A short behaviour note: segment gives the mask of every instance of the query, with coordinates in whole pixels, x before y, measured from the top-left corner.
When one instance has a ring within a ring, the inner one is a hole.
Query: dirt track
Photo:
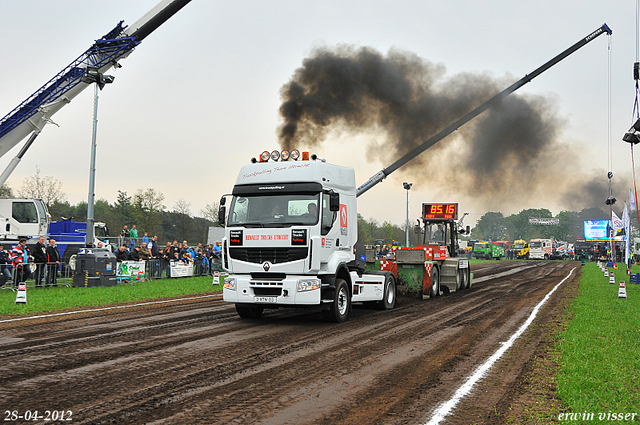
[[[579,263],[561,262],[500,262],[473,267],[475,285],[469,290],[429,300],[400,299],[396,309],[384,312],[355,307],[349,321],[343,324],[325,323],[320,313],[297,310],[267,311],[260,321],[239,320],[233,307],[215,298],[55,318],[0,324],[0,412],[5,420],[7,411],[61,410],[73,412],[73,424],[124,423],[181,424],[193,423],[220,424],[420,424],[428,421],[437,405],[449,399],[467,376],[488,357],[525,321],[536,304]],[[516,396],[515,384],[543,336],[535,325],[515,345],[465,400],[461,402],[445,424],[496,423],[496,410],[508,405]],[[541,310],[536,323],[545,323],[562,313],[559,302],[576,281],[576,271]],[[17,421],[3,423],[46,423]]]

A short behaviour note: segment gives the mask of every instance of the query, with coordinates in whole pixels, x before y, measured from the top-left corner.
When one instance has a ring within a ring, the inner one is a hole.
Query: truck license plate
[[[259,303],[276,303],[277,301],[277,297],[254,297],[254,302]]]

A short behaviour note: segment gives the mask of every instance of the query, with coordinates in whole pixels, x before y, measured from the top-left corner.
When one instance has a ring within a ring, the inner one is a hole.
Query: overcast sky
[[[231,1],[194,0],[148,37],[113,73],[116,82],[100,92],[98,132],[96,197],[114,202],[120,189],[131,195],[138,189],[154,188],[165,195],[165,205],[170,211],[181,197],[190,204],[193,215],[231,190],[240,167],[263,150],[278,149],[280,90],[315,47],[340,45],[369,46],[385,54],[393,48],[413,53],[430,62],[443,65],[450,78],[461,72],[484,73],[513,83],[607,22],[611,29],[611,132],[613,143],[613,172],[622,174],[631,172],[629,145],[620,140],[631,124],[635,93],[632,69],[636,56],[636,2],[568,1],[390,1]],[[122,20],[131,25],[158,2],[154,0],[111,0],[107,2],[72,0],[0,0],[0,116],[4,116]],[[587,175],[600,176],[606,182],[608,130],[608,37],[603,35],[522,88],[518,93],[547,96],[555,102],[558,116],[565,121],[561,138],[568,148],[579,153],[578,168]],[[43,175],[60,179],[69,201],[74,204],[87,199],[92,121],[93,90],[87,89],[52,118],[60,127],[47,125],[8,182],[15,191],[38,167]],[[514,214],[524,208],[550,208],[554,214],[568,207],[560,201],[539,196],[517,204],[477,202],[475,196],[449,189],[443,194],[439,180],[414,179],[410,173],[398,171],[359,199],[359,212],[369,218],[401,224],[405,219],[406,195],[401,182],[414,182],[409,198],[412,221],[419,216],[421,202],[458,202],[474,221],[488,210]],[[333,163],[355,167],[358,185],[398,158],[382,155],[374,159],[362,150],[370,134],[337,135],[334,141],[323,144],[315,153]],[[619,200],[627,199],[628,187],[613,188]],[[19,148],[0,158],[2,170]],[[448,166],[442,164],[441,179],[447,179]]]

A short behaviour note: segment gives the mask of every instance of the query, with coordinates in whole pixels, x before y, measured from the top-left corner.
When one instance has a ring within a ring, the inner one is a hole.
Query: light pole
[[[94,67],[88,67],[82,81],[89,84],[95,83],[94,96],[93,121],[90,170],[88,203],[87,210],[87,228],[85,245],[92,248],[95,237],[94,230],[95,178],[96,145],[97,129],[98,91],[98,89],[102,90],[105,85],[113,82],[115,77],[99,73],[98,69]]]
[[[409,220],[409,191],[412,187],[412,183],[403,182],[403,186],[405,190],[406,188],[407,194],[407,201],[406,222],[406,247],[409,247],[410,244],[409,239],[409,229],[410,225]]]

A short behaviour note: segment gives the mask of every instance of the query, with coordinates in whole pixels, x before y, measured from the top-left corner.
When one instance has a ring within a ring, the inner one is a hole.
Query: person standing
[[[9,267],[12,257],[9,251],[4,250],[4,246],[0,241],[0,287],[2,287],[6,282],[11,280],[12,276]]]
[[[31,277],[30,263],[32,258],[26,245],[26,238],[21,238],[18,244],[15,245],[11,251],[14,269],[16,269],[14,277],[15,278],[14,283],[16,289],[20,282],[24,282]]]
[[[152,239],[149,243],[149,251],[151,259],[151,265],[152,269],[150,274],[152,278],[155,277],[160,278],[162,274],[162,270],[160,256],[160,249],[157,240],[157,235],[154,235]]]
[[[44,236],[40,236],[37,243],[35,245],[33,255],[34,263],[36,264],[35,275],[35,282],[36,288],[42,288],[42,282],[44,279],[47,260],[45,240]]]
[[[124,225],[120,235],[120,245],[123,245],[128,246],[129,240],[129,235],[130,233],[127,225]]]
[[[137,244],[138,235],[138,231],[135,224],[133,224],[131,229],[129,233],[131,240],[130,244],[134,246]]]
[[[214,254],[216,258],[221,258],[221,254],[222,248],[220,241],[216,241],[216,243],[213,249]]]
[[[49,241],[49,244],[46,249],[47,261],[47,270],[46,287],[53,286],[57,286],[57,276],[58,270],[60,263],[60,254],[57,245],[56,246],[55,241],[52,237]]]

